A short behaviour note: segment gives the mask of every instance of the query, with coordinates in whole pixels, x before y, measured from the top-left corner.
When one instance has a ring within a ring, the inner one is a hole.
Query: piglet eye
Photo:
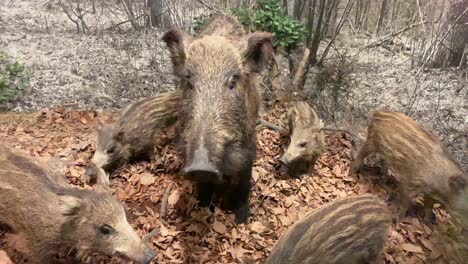
[[[305,141],[303,141],[299,143],[298,146],[302,148],[303,148],[307,146],[307,142]]]
[[[104,224],[99,227],[99,232],[100,230],[101,234],[105,235],[109,235],[114,232],[114,229],[110,226],[106,224]]]

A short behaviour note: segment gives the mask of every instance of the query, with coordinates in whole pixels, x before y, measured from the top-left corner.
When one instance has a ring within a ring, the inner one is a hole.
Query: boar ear
[[[449,178],[449,185],[453,192],[454,191],[455,193],[459,193],[462,191],[467,187],[468,187],[468,182],[460,175],[456,176],[453,176]]]
[[[63,215],[68,216],[76,215],[80,210],[82,204],[79,198],[69,195],[61,195],[59,199],[59,206],[61,210]]]
[[[174,74],[179,75],[182,71],[185,64],[186,58],[184,47],[184,39],[183,35],[184,35],[182,31],[173,26],[167,31],[163,34],[162,39],[166,44],[169,50],[172,63],[173,63]]]
[[[273,51],[273,45],[272,47],[273,38],[271,33],[263,32],[255,32],[250,34],[248,38],[248,43],[246,52],[245,57],[247,65],[248,70],[252,72],[258,73],[262,71],[264,65],[269,59]]]
[[[118,142],[120,142],[124,141],[124,132],[120,131],[118,132],[113,135],[113,139]]]

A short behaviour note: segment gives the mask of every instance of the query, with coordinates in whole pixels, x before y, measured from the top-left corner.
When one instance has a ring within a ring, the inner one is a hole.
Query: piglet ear
[[[170,52],[171,60],[173,64],[174,74],[176,75],[180,75],[182,71],[185,64],[186,58],[184,47],[184,33],[176,27],[172,27],[162,35],[162,39],[166,44]]]
[[[248,35],[248,40],[247,49],[245,55],[247,69],[251,72],[257,73],[261,72],[264,66],[268,61],[273,51],[273,37],[271,33],[263,32],[255,32]]]
[[[81,200],[77,197],[76,197],[69,195],[60,195],[59,200],[59,207],[61,210],[63,215],[68,216],[70,216],[77,215],[80,210],[82,205]]]

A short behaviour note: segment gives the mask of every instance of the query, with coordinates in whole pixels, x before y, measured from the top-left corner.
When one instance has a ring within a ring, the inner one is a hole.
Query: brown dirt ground
[[[156,234],[151,240],[153,248],[158,252],[157,263],[242,263],[246,258],[262,264],[273,245],[288,227],[311,210],[340,197],[357,195],[363,193],[374,193],[386,201],[392,210],[396,210],[393,201],[395,183],[378,176],[377,168],[368,168],[360,175],[348,175],[352,146],[349,136],[344,133],[331,134],[326,137],[328,149],[320,158],[313,173],[294,179],[280,179],[276,166],[282,141],[277,133],[266,129],[258,129],[258,156],[253,169],[254,186],[251,197],[251,216],[247,225],[234,226],[232,213],[217,210],[213,213],[197,207],[192,185],[178,177],[178,170],[182,162],[171,145],[158,147],[156,158],[151,161],[128,165],[116,173],[112,181],[112,187],[115,194],[128,208],[131,216],[130,221],[142,236],[157,228]],[[66,175],[69,182],[79,188],[91,188],[83,177],[85,168],[94,150],[94,137],[92,124],[97,112],[58,108],[28,114],[0,113],[0,142],[28,152],[32,155],[42,159],[58,156],[67,160]],[[437,225],[425,225],[419,217],[407,217],[400,223],[391,227],[382,263],[458,263],[450,252],[447,241],[443,236],[449,228],[450,217],[445,211],[436,209]],[[0,229],[0,254],[4,249],[15,263],[26,263],[21,244],[7,235],[5,229]],[[168,200],[167,223],[163,223],[160,218],[161,200],[166,189],[172,182],[174,186]],[[282,108],[270,110],[276,115],[264,117],[270,121],[278,123],[285,116]],[[98,119],[108,122],[114,120],[116,113],[100,113]],[[96,256],[93,263],[118,263],[119,260]]]

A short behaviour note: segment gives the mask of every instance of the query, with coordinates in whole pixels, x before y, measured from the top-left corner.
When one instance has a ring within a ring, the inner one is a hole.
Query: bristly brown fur
[[[159,133],[163,133],[167,129],[175,124],[178,119],[178,114],[181,101],[181,92],[165,92],[154,97],[145,99],[130,105],[123,111],[118,121],[112,125],[98,127],[98,133],[95,153],[91,163],[109,173],[129,161],[144,158],[151,158],[155,145],[158,140]]]
[[[305,102],[300,101],[298,102],[293,102],[291,106],[288,109],[288,118],[290,138],[289,144],[281,158],[281,162],[287,165],[289,175],[295,177],[310,171],[325,148],[324,136],[322,131],[323,123],[311,106]]]
[[[288,230],[280,239],[274,247],[265,264],[294,264],[298,263],[319,264],[347,264],[378,263],[386,238],[391,219],[387,206],[377,196],[367,194],[359,196],[343,198],[325,205],[311,212],[292,226]]]
[[[245,197],[250,191],[250,181],[252,164],[256,154],[255,143],[255,128],[261,100],[256,74],[262,70],[263,65],[270,57],[272,50],[272,34],[263,32],[255,32],[247,35],[241,24],[234,17],[224,16],[217,16],[210,19],[204,29],[196,37],[188,38],[180,31],[174,28],[167,31],[163,37],[171,54],[174,72],[179,79],[182,92],[182,106],[180,110],[180,125],[178,129],[182,143],[182,151],[187,167],[193,161],[198,150],[207,152],[209,161],[219,171],[224,175],[223,180],[230,185],[222,188],[234,189],[242,187],[243,191],[234,191],[234,195],[241,196],[240,200],[244,203]],[[204,186],[210,190],[215,188]],[[212,195],[206,195],[208,200]]]
[[[54,182],[58,175],[51,175],[52,171],[42,166],[37,160],[18,152],[14,152],[4,146],[0,146],[0,222],[9,226],[14,231],[22,234],[27,240],[34,259],[39,259],[41,263],[53,263],[54,256],[59,252],[75,250],[77,254],[81,255],[85,252],[98,252],[110,255],[119,248],[122,254],[137,261],[144,259],[146,247],[139,238],[126,220],[124,208],[111,194],[76,189]],[[113,227],[118,235],[108,238],[99,235],[99,226],[106,224]]]
[[[400,184],[400,217],[404,216],[415,198],[420,195],[425,195],[426,218],[431,212],[434,200],[441,202],[449,207],[453,213],[461,215],[468,223],[468,201],[464,197],[468,197],[468,192],[464,186],[455,182],[468,182],[468,176],[462,171],[460,166],[443,145],[438,138],[406,115],[396,112],[377,111],[373,115],[368,130],[367,140],[363,145],[358,156],[353,164],[351,172],[356,172],[365,157],[372,153],[377,153],[383,160],[385,165],[394,171]]]

